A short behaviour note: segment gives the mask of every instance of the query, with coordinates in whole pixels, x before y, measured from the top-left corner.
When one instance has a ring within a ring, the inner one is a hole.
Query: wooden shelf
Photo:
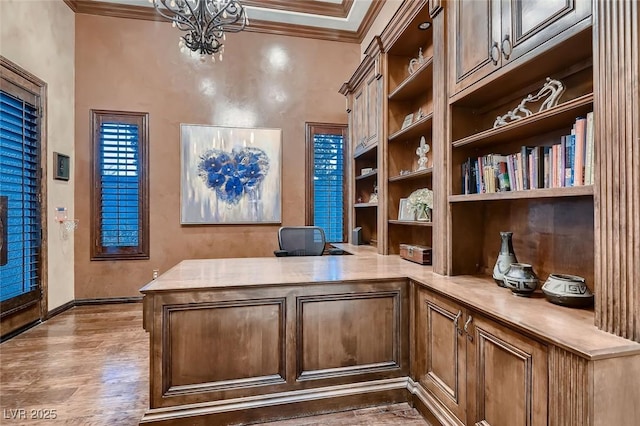
[[[583,115],[593,110],[593,92],[569,101],[547,110],[536,113],[530,116],[510,123],[501,127],[496,128],[483,131],[455,141],[452,144],[454,148],[471,146],[476,147],[513,141],[523,139],[564,127],[570,127],[569,123],[571,123],[579,116]]]
[[[396,220],[389,220],[388,223],[391,224],[397,225],[412,226],[431,227],[433,226],[433,222],[422,221]]]
[[[394,182],[406,180],[418,179],[427,176],[431,175],[434,169],[430,167],[424,170],[416,171],[407,174],[394,176],[389,178],[389,182]]]
[[[355,203],[354,206],[354,208],[366,208],[377,207],[378,205],[378,203]]]
[[[377,175],[379,171],[375,170],[371,172],[363,175],[356,176],[355,179],[356,181],[366,179]]]
[[[581,186],[561,188],[551,188],[516,191],[510,191],[493,193],[450,195],[448,198],[451,203],[463,202],[484,201],[501,200],[524,199],[550,198],[565,197],[593,196],[594,191],[592,186]]]
[[[421,66],[421,67],[399,84],[388,96],[388,100],[399,101],[415,98],[418,95],[424,93],[425,88],[429,88],[432,86],[433,76],[433,57],[429,57]]]
[[[374,152],[377,148],[377,143],[370,145],[363,148],[357,147],[355,150],[354,155],[354,159],[358,158],[363,157]]]
[[[400,138],[409,139],[416,137],[425,135],[426,133],[431,131],[432,123],[432,114],[430,113],[424,117],[405,128],[397,131],[388,137],[389,142]]]

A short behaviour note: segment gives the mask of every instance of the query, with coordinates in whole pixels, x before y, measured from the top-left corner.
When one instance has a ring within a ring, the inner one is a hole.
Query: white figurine
[[[425,138],[423,135],[420,140],[420,146],[417,148],[416,153],[419,157],[418,162],[418,171],[427,169],[428,158],[426,155],[430,150],[430,146],[426,144]]]

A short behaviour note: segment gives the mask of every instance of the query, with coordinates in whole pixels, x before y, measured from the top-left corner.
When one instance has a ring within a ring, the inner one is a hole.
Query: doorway
[[[46,300],[44,296],[43,263],[44,256],[43,207],[44,203],[43,170],[45,147],[43,135],[44,121],[43,107],[46,87],[45,83],[6,59],[0,56],[1,75],[0,84],[0,338],[4,339],[27,327],[40,321],[46,311]]]

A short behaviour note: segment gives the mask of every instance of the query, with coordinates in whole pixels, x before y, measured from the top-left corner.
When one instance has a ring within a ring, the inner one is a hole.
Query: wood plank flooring
[[[125,426],[138,424],[148,406],[148,336],[142,328],[142,304],[119,304],[111,305],[76,307],[1,344],[0,349],[0,425],[48,424]],[[396,404],[388,406],[368,408],[354,411],[265,423],[269,426],[345,426],[386,425],[429,426],[419,413],[407,404]]]

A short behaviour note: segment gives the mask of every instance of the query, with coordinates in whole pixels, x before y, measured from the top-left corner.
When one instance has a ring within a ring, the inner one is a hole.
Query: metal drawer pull
[[[468,328],[473,319],[471,315],[469,315],[467,320],[465,323],[464,328],[464,332],[466,333],[468,341],[473,341],[473,336],[469,333]]]
[[[463,331],[458,325],[458,321],[462,314],[462,313],[460,310],[455,317],[453,321],[454,323],[455,329],[460,336],[462,336],[463,332]]]

